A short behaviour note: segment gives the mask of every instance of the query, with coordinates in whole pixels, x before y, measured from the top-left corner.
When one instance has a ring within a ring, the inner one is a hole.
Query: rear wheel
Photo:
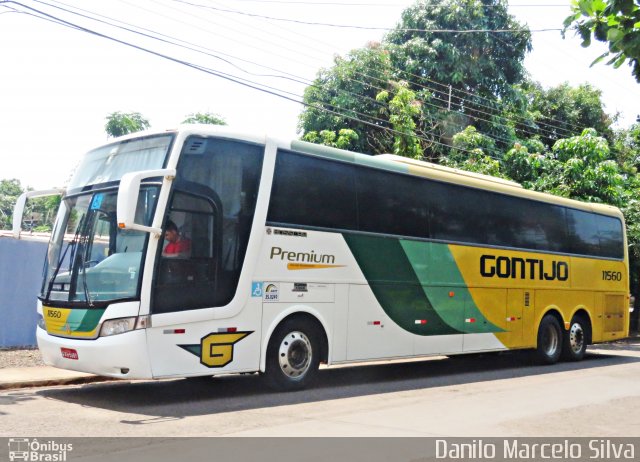
[[[268,344],[267,352],[265,376],[269,384],[273,388],[281,390],[295,390],[304,388],[310,384],[316,377],[320,361],[320,336],[314,324],[305,319],[293,318],[283,322],[274,332]]]
[[[577,361],[582,360],[586,352],[589,326],[583,316],[574,316],[570,324],[570,327],[568,331],[564,331],[563,335],[562,358],[563,360],[572,361]]]
[[[544,316],[540,324],[538,332],[536,354],[538,361],[543,364],[553,364],[558,361],[562,352],[563,337],[559,321],[555,316],[549,314]]]

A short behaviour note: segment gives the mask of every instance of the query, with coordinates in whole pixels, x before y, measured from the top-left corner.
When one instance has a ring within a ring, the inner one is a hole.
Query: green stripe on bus
[[[78,326],[72,331],[79,332],[90,332],[94,330],[97,326],[105,310],[106,309],[90,309],[86,310],[76,310],[82,318],[78,320]]]
[[[456,334],[463,332],[446,323],[434,308],[422,286],[405,251],[398,238],[390,238],[366,236],[350,234],[343,234],[345,240],[370,286],[376,298],[387,315],[397,324],[404,329],[412,333],[422,336]],[[415,323],[421,320],[427,320],[425,324]]]
[[[401,240],[400,242],[427,297],[436,311],[446,323],[455,328],[466,333],[479,333],[502,332],[503,330],[489,321],[476,305],[453,256],[447,244],[432,243],[419,241]],[[465,323],[464,318],[476,318],[476,323]]]

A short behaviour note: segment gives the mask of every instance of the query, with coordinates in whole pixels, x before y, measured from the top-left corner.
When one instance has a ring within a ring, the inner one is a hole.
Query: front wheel
[[[320,348],[319,335],[315,326],[306,320],[294,318],[286,321],[276,328],[269,342],[267,350],[265,377],[272,388],[283,390],[296,390],[304,388],[314,381],[320,362]]]
[[[583,359],[586,352],[589,325],[588,325],[581,316],[574,316],[570,324],[569,330],[564,332],[563,338],[562,357],[564,360],[571,361],[578,361]]]
[[[561,326],[558,320],[555,316],[549,314],[544,316],[540,324],[538,332],[536,353],[538,361],[543,364],[554,364],[559,360],[562,350],[563,339]]]

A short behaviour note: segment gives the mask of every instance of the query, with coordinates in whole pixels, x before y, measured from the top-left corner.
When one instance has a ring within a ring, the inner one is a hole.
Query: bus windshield
[[[91,184],[101,184],[120,180],[123,174],[128,172],[157,169],[162,168],[174,137],[173,133],[164,135],[130,139],[98,148],[87,153],[76,170],[67,189],[72,193]]]
[[[69,303],[73,306],[92,306],[97,303],[136,298],[138,294],[138,289],[143,251],[149,235],[145,232],[118,229],[116,221],[117,190],[108,190],[89,193],[66,198],[62,201],[45,264],[45,276],[41,292],[41,299],[47,302]],[[142,187],[136,212],[140,222],[151,223],[160,186],[148,185]]]
[[[90,307],[112,301],[139,298],[139,285],[142,256],[149,236],[144,232],[118,229],[116,221],[117,185],[122,175],[128,172],[158,169],[163,167],[175,136],[174,132],[119,141],[88,152],[76,170],[68,186],[68,194],[61,203],[45,262],[44,275],[40,296],[42,300],[50,304]],[[151,224],[160,185],[154,183],[148,183],[141,188],[136,211],[138,223]]]

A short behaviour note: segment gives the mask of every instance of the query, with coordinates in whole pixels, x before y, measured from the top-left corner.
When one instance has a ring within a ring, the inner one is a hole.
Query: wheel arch
[[[321,336],[321,350],[320,361],[329,363],[330,353],[329,333],[330,329],[328,323],[322,314],[312,307],[301,305],[295,305],[281,312],[275,317],[270,322],[267,329],[263,330],[263,336],[261,341],[260,364],[260,371],[264,372],[266,368],[266,360],[268,344],[275,330],[284,322],[292,318],[300,317],[301,319],[305,319],[315,324]]]
[[[587,344],[593,344],[592,340],[593,324],[592,317],[588,309],[584,306],[577,306],[572,314],[569,323],[576,317],[581,317],[586,321],[588,329],[587,332],[587,336],[586,340]]]
[[[542,313],[537,317],[535,328],[534,338],[535,338],[537,344],[537,339],[539,332],[540,325],[542,320],[545,316],[550,315],[554,316],[558,321],[562,330],[564,330],[565,322],[562,315],[561,311],[558,307],[554,305],[550,305],[540,312]]]

